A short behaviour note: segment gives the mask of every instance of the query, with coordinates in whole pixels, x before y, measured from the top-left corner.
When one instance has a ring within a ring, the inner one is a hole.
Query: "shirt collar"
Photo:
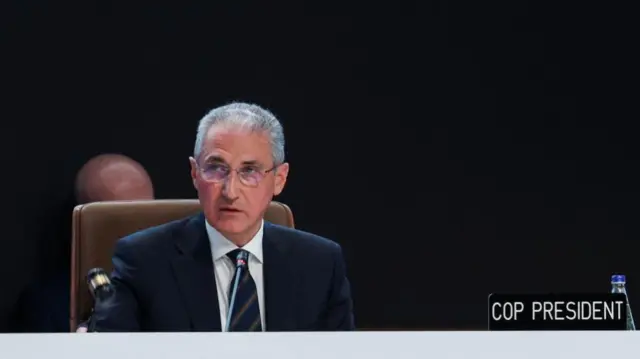
[[[205,224],[211,247],[214,262],[225,256],[230,252],[238,248],[240,248],[225,237],[205,220]],[[252,239],[242,248],[247,251],[257,259],[261,264],[263,261],[263,254],[262,245],[264,224],[264,220],[263,220],[258,231]]]

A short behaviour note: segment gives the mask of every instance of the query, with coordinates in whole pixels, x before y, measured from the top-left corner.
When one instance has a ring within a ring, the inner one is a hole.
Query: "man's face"
[[[215,228],[231,240],[235,237],[248,241],[258,230],[264,214],[273,196],[280,194],[285,184],[288,172],[288,164],[282,164],[275,169],[268,135],[264,133],[254,133],[231,127],[217,125],[210,128],[205,139],[199,159],[190,158],[191,175],[207,220]]]

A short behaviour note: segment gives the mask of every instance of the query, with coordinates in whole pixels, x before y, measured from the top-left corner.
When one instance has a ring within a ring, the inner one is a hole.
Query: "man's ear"
[[[190,173],[192,180],[193,185],[196,189],[197,191],[197,181],[196,183],[197,175],[197,170],[198,172],[196,161],[193,157],[189,157],[190,167]]]
[[[274,174],[275,178],[274,185],[274,196],[279,195],[283,190],[285,186],[287,178],[289,171],[289,163],[283,163],[276,168]]]

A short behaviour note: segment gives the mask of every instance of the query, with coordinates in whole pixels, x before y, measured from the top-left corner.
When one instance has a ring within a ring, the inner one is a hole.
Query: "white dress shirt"
[[[235,273],[235,267],[232,260],[226,255],[238,247],[205,221],[206,225],[206,230],[210,241],[214,268],[222,331],[226,331],[226,324],[229,307],[229,301],[228,294],[231,286],[231,282]],[[256,285],[259,306],[262,325],[262,330],[265,331],[266,325],[265,321],[263,259],[263,251],[262,247],[264,223],[263,221],[259,230],[253,238],[242,248],[250,253],[248,262],[250,274]]]

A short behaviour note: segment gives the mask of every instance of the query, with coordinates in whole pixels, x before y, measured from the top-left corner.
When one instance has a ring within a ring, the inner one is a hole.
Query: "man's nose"
[[[237,198],[237,183],[238,179],[236,178],[237,174],[235,171],[231,171],[228,176],[227,176],[223,182],[222,192],[225,197],[229,199],[233,200]]]

